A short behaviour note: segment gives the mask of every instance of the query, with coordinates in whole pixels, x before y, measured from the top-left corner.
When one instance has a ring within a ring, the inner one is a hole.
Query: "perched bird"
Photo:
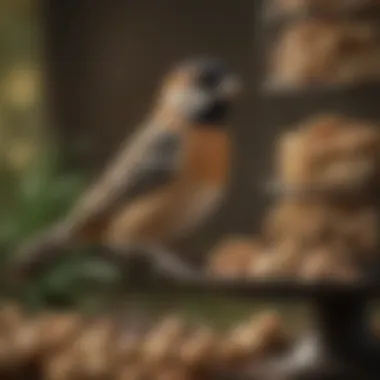
[[[216,209],[223,197],[229,180],[231,145],[227,127],[229,111],[235,100],[240,88],[240,82],[236,74],[227,67],[225,63],[215,58],[196,58],[184,62],[168,73],[158,94],[158,98],[151,113],[133,137],[122,148],[115,160],[100,179],[87,191],[68,215],[32,241],[27,243],[15,256],[16,267],[30,271],[38,264],[55,257],[55,249],[78,244],[101,244],[115,249],[142,248],[161,253],[155,256],[162,258],[171,243],[194,228]]]

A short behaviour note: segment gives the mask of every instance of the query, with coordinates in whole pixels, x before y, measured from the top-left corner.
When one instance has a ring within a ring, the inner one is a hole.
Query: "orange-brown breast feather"
[[[183,175],[186,181],[196,182],[214,185],[222,185],[228,180],[228,176],[230,164],[230,143],[229,136],[223,131],[212,128],[200,128],[198,129],[191,129],[187,140],[186,153],[186,161]]]
[[[188,221],[182,219],[189,213],[184,210],[190,207],[197,195],[197,191],[209,188],[224,188],[228,177],[230,158],[230,142],[228,137],[224,132],[208,129],[198,130],[190,129],[184,146],[183,165],[182,169],[179,173],[176,181],[151,194],[147,194],[137,199],[132,203],[127,205],[116,217],[109,226],[106,236],[107,242],[113,244],[131,243],[137,241],[149,243],[155,243],[164,242],[171,239],[174,232]]]

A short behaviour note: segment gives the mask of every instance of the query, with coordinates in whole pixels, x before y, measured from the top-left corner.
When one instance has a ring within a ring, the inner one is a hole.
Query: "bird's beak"
[[[242,89],[242,85],[240,80],[239,78],[235,76],[231,76],[231,77],[226,78],[219,86],[218,90],[221,95],[222,96],[226,98],[231,98],[236,96],[240,93]]]

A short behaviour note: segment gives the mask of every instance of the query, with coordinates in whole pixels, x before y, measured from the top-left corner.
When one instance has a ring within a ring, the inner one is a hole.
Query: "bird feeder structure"
[[[314,113],[329,112],[374,120],[378,119],[380,115],[376,100],[380,92],[380,62],[378,58],[380,46],[375,33],[380,7],[377,1],[296,1],[266,0],[260,5],[257,1],[256,56],[261,60],[253,65],[265,71],[258,76],[267,80],[259,85],[259,95],[255,94],[251,100],[260,103],[259,122],[262,127],[274,130],[276,126],[292,124]],[[249,302],[256,299],[281,298],[310,301],[313,305],[316,329],[302,337],[299,342],[291,352],[255,366],[243,372],[218,373],[217,377],[223,379],[308,379],[355,380],[378,379],[380,375],[380,342],[370,334],[368,309],[370,302],[380,296],[380,287],[373,281],[360,281],[347,284],[331,281],[308,283],[292,279],[226,280],[196,276],[195,278],[179,279],[161,278],[157,281],[146,281],[138,285],[139,291],[184,294],[213,294],[243,297]]]

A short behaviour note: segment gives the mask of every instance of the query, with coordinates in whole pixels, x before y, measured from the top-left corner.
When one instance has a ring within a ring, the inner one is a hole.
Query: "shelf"
[[[305,99],[305,98],[314,99],[322,98],[326,96],[343,97],[373,97],[377,98],[380,94],[380,81],[368,83],[348,83],[327,85],[323,84],[319,85],[315,84],[307,85],[303,87],[292,87],[275,90],[277,89],[272,90],[264,85],[258,93],[266,100],[275,99],[281,100],[283,99],[295,101]]]
[[[265,6],[262,10],[262,16],[263,24],[269,25],[278,24],[286,24],[301,20],[313,19],[320,18],[328,20],[349,21],[376,21],[380,19],[380,7],[375,5],[366,7],[367,8],[341,11],[326,11],[309,9],[305,8],[298,11],[276,11],[274,5],[270,4],[269,6]]]
[[[284,279],[268,280],[229,280],[198,278],[200,279],[178,281],[165,279],[137,284],[126,284],[124,287],[136,290],[147,291],[151,293],[166,293],[197,294],[197,293],[246,298],[286,298],[301,299],[343,297],[359,297],[367,299],[380,297],[380,285],[373,283],[357,283],[343,284],[323,281],[325,282],[306,283],[302,281],[297,281]]]

